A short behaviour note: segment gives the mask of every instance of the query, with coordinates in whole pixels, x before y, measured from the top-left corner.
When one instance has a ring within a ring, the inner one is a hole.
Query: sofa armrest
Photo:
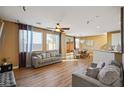
[[[72,74],[72,87],[109,87],[103,84],[97,80],[88,76],[84,75],[86,74],[84,74],[76,73]]]

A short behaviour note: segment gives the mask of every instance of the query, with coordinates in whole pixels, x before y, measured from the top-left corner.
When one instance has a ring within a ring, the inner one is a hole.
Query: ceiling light
[[[95,16],[95,18],[99,18],[101,16]]]
[[[56,28],[55,30],[56,32],[60,32],[60,29]]]
[[[39,22],[35,23],[38,25],[41,25],[41,23]]]
[[[99,27],[101,26],[96,26],[97,29],[101,28]]]
[[[79,36],[79,34],[75,35],[78,36]]]
[[[57,23],[56,28],[60,29],[61,28],[59,23]]]

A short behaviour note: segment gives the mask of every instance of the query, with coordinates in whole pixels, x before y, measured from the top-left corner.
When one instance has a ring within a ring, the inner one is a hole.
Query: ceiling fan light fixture
[[[56,28],[55,30],[56,32],[60,32],[60,29]]]
[[[56,28],[60,29],[61,28],[59,24],[60,23],[57,23]]]
[[[37,25],[41,25],[41,22],[36,22]]]

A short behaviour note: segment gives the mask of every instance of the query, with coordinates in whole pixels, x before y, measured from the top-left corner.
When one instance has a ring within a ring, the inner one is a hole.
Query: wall
[[[18,25],[12,22],[5,21],[5,23],[4,30],[3,30],[5,33],[5,37],[3,47],[0,52],[0,59],[4,57],[6,58],[6,57],[8,58],[9,57],[11,62],[14,66],[18,66],[19,62],[19,55],[18,57],[19,52],[19,48],[18,44],[19,46],[18,42],[19,44],[18,34],[19,36],[18,31]],[[56,32],[52,32],[45,29],[34,27],[33,26],[33,31],[35,31],[42,32],[43,36],[43,47],[42,45],[43,50],[46,50],[46,33],[59,34]],[[65,39],[64,41],[65,37],[65,34],[62,34],[62,39],[61,37],[62,43],[61,41],[62,47],[61,46],[62,55],[66,56],[65,55]]]
[[[61,49],[62,57],[65,57],[66,55],[66,39],[65,41],[66,36],[65,33],[62,33],[61,38]]]
[[[5,37],[3,42],[3,46],[0,53],[1,57],[10,58],[10,62],[15,66],[18,66],[18,28],[17,24],[11,22],[5,21],[5,24],[3,30],[5,34]]]
[[[92,47],[97,50],[101,49],[105,49],[106,48],[107,40],[107,35],[96,35],[98,36],[93,36],[81,37],[80,40],[93,40],[93,46]],[[86,45],[80,45],[80,48],[82,48]]]

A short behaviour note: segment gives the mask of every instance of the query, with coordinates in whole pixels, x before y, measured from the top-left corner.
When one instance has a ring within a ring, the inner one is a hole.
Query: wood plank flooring
[[[75,71],[82,70],[83,72],[83,69],[87,68],[91,62],[91,60],[89,59],[68,59],[64,60],[60,63],[50,65],[42,67],[36,69],[32,68],[22,68],[14,70],[14,73],[16,78],[16,82],[18,87],[71,87],[72,75],[73,72]]]

